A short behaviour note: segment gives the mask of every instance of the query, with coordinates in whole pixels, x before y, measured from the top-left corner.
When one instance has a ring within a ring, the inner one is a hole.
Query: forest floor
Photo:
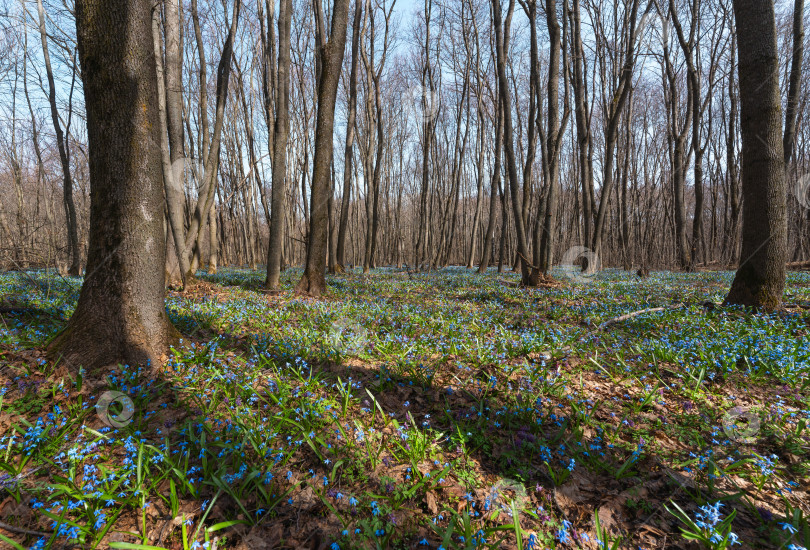
[[[731,548],[799,548],[810,545],[810,337],[810,273],[789,273],[786,301],[794,307],[770,316],[720,306],[733,274],[726,272],[683,274],[657,272],[645,279],[610,269],[588,279],[556,272],[560,284],[538,289],[518,289],[516,275],[491,272],[483,276],[454,268],[416,276],[390,269],[328,277],[329,295],[320,301],[295,296],[291,290],[301,271],[285,271],[281,295],[259,293],[263,273],[227,269],[167,298],[167,310],[184,337],[156,379],[142,379],[140,370],[118,365],[103,384],[83,379],[78,370],[46,361],[43,346],[63,326],[75,306],[81,281],[35,272],[0,275],[0,547],[29,548],[399,548]],[[651,308],[664,308],[618,320],[624,314]]]

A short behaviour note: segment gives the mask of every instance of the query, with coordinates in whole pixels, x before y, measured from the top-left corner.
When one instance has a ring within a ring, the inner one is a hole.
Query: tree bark
[[[793,20],[793,46],[785,120],[785,125],[783,141],[784,159],[786,169],[790,163],[794,147],[797,115],[799,110],[799,97],[801,90],[801,82],[804,44],[804,0],[795,0]]]
[[[174,270],[174,262],[167,262],[167,277],[171,285],[179,279],[184,287],[186,283],[186,277],[190,270],[189,258],[183,253],[184,235],[184,228],[183,214],[185,198],[183,187],[184,162],[182,129],[181,58],[179,54],[179,16],[176,5],[171,1],[166,3],[166,66],[164,67],[163,43],[160,36],[160,12],[156,8],[153,13],[153,35],[158,97],[157,105],[159,114],[161,159],[163,164],[163,176],[167,210],[168,228],[171,233],[178,268]]]
[[[769,311],[781,307],[784,287],[787,238],[786,197],[779,72],[775,18],[773,3],[754,0],[733,0],[738,43],[742,149],[743,225],[742,260],[724,303],[748,306]]]
[[[346,41],[349,0],[335,0],[332,16],[330,37],[326,43],[322,45],[319,52],[322,70],[318,84],[318,101],[311,197],[310,231],[305,270],[296,288],[296,292],[319,297],[326,289],[325,273],[326,265],[328,221],[328,194],[331,188],[330,178],[333,142],[334,117],[337,92]]]
[[[163,201],[154,47],[152,40],[152,2],[148,0],[77,0],[76,5],[76,29],[87,116],[91,197],[89,246],[86,276],[75,312],[64,330],[48,345],[51,358],[62,358],[72,370],[82,366],[92,374],[100,375],[106,366],[124,363],[134,366],[151,363],[154,369],[176,334],[165,311]]]
[[[492,6],[496,37],[497,68],[500,90],[500,94],[504,110],[503,116],[504,148],[506,154],[507,168],[516,235],[522,276],[522,284],[527,285],[531,284],[530,276],[529,253],[522,210],[520,187],[517,170],[517,163],[514,149],[512,120],[511,113],[511,96],[506,71],[506,51],[508,51],[509,33],[515,0],[510,0],[506,21],[503,25],[500,0],[492,0]]]
[[[539,211],[538,216],[543,215],[543,223],[538,222],[537,228],[542,228],[542,235],[535,235],[535,243],[539,251],[534,262],[543,275],[547,275],[552,267],[556,233],[559,186],[559,171],[561,151],[561,137],[567,117],[567,111],[564,121],[560,122],[559,111],[559,89],[560,61],[562,46],[561,30],[556,11],[557,7],[557,0],[546,0],[546,16],[550,43],[548,89],[548,121],[544,161],[546,167],[548,187],[547,197],[545,203],[545,212]],[[535,273],[532,278],[536,281],[539,274]]]
[[[289,133],[290,58],[291,42],[290,38],[292,11],[292,0],[280,0],[278,27],[279,45],[277,70],[276,109],[274,126],[271,204],[271,212],[266,282],[265,287],[271,290],[278,290],[280,283],[286,200],[287,145]]]
[[[493,240],[496,223],[498,203],[498,191],[500,187],[501,169],[502,133],[502,113],[503,107],[498,97],[496,97],[497,111],[495,129],[495,140],[494,163],[492,175],[490,179],[490,194],[489,217],[482,254],[482,258],[477,272],[481,274],[485,273],[491,261],[493,248]]]

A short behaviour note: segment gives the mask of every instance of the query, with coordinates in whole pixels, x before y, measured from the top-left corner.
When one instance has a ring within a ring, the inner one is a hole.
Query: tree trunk
[[[529,254],[521,202],[520,184],[517,171],[517,163],[514,148],[512,119],[511,114],[511,96],[506,71],[506,53],[508,49],[509,33],[515,0],[510,0],[506,22],[502,27],[501,0],[492,0],[492,5],[496,37],[497,67],[500,90],[500,95],[504,108],[503,120],[504,138],[504,149],[506,154],[507,168],[515,228],[517,235],[517,244],[522,276],[522,284],[531,285],[530,275]]]
[[[572,10],[568,16],[571,21],[572,37],[571,49],[573,58],[573,85],[575,108],[575,118],[577,129],[578,155],[581,188],[582,208],[583,240],[586,246],[590,246],[593,241],[594,206],[593,161],[593,146],[590,126],[591,116],[589,111],[586,75],[587,69],[581,32],[580,0],[573,0]],[[590,267],[586,264],[582,266],[586,271]]]
[[[496,224],[498,201],[498,191],[500,187],[501,169],[502,131],[502,104],[496,96],[497,110],[495,129],[495,140],[494,163],[493,172],[490,181],[490,202],[489,217],[482,254],[482,258],[478,269],[478,273],[482,274],[486,272],[492,257],[494,232]]]
[[[795,0],[793,22],[793,52],[790,73],[783,142],[785,167],[788,168],[793,152],[795,139],[796,121],[799,108],[799,98],[801,90],[801,83],[804,41],[804,0]]]
[[[73,183],[65,143],[65,138],[61,126],[56,103],[56,95],[54,78],[50,60],[45,19],[45,14],[42,0],[37,0],[40,34],[43,52],[43,57],[48,83],[48,97],[50,108],[62,170],[63,178],[63,196],[67,221],[68,247],[70,254],[70,265],[68,273],[73,276],[78,276],[80,272],[80,251],[79,247],[77,217],[73,195]]]
[[[535,236],[535,244],[539,249],[535,262],[542,274],[547,276],[553,264],[553,255],[555,243],[557,206],[559,190],[559,171],[561,147],[560,137],[561,131],[561,124],[559,116],[559,82],[561,46],[561,31],[556,11],[558,3],[554,0],[546,0],[546,15],[550,46],[549,60],[547,141],[544,157],[548,182],[548,189],[544,212],[538,210],[538,216],[543,216],[542,226],[538,220],[537,228],[542,227],[542,234]],[[533,280],[536,284],[539,273],[533,273]]]
[[[154,369],[176,334],[165,311],[163,201],[154,52],[152,38],[152,2],[147,0],[77,0],[76,5],[76,24],[87,117],[91,195],[89,247],[86,276],[75,312],[64,329],[49,345],[49,354],[55,359],[61,357],[72,370],[81,366],[97,376],[105,366],[125,363],[133,366],[151,363]]]
[[[743,220],[742,261],[724,303],[748,306],[758,309],[773,310],[781,306],[785,280],[787,224],[786,217],[786,194],[779,80],[779,66],[774,8],[773,3],[754,0],[733,0],[738,42],[740,95],[741,105]]]
[[[212,203],[209,215],[209,251],[208,274],[214,274],[217,272],[218,264],[218,245],[217,222],[216,207]]]
[[[318,102],[313,173],[312,179],[310,229],[306,265],[303,275],[296,287],[296,291],[318,297],[326,290],[325,272],[328,223],[328,194],[331,188],[330,181],[333,140],[334,119],[337,91],[346,41],[349,0],[335,0],[332,16],[331,32],[329,39],[321,48],[319,52],[322,70],[318,84]]]
[[[345,244],[349,218],[353,153],[353,146],[355,138],[355,130],[357,90],[358,55],[360,32],[360,24],[362,13],[362,2],[356,1],[355,6],[352,40],[351,69],[349,80],[349,94],[348,115],[344,156],[343,189],[337,242],[335,271],[339,273],[345,271]]]
[[[270,229],[266,279],[265,288],[272,290],[278,290],[280,283],[286,202],[287,141],[289,135],[290,55],[291,43],[290,36],[292,12],[292,0],[282,0],[280,3],[278,25],[279,46],[278,55],[275,124],[274,128]]]
[[[599,204],[597,210],[591,249],[596,260],[588,266],[588,271],[593,272],[600,267],[596,264],[601,262],[603,241],[607,210],[614,182],[614,162],[620,118],[632,87],[633,68],[635,59],[636,23],[639,4],[639,0],[630,0],[629,5],[625,7],[630,11],[627,23],[625,58],[615,92],[615,99],[609,106],[604,139],[605,145],[605,152],[603,166],[603,182]]]

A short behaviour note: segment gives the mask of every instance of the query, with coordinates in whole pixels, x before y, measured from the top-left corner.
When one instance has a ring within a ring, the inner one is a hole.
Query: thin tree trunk
[[[349,94],[348,115],[344,156],[343,189],[337,242],[335,271],[339,273],[345,271],[345,244],[349,218],[349,212],[351,197],[353,150],[355,135],[357,92],[358,51],[359,50],[360,24],[362,13],[362,2],[356,1],[355,6],[354,20],[352,28],[352,40],[351,69],[349,79]]]
[[[289,132],[290,58],[291,43],[290,36],[292,12],[292,0],[281,0],[279,10],[278,26],[279,46],[278,53],[275,122],[274,126],[270,230],[265,288],[272,290],[278,290],[280,284],[286,203],[287,146]]]
[[[517,171],[517,163],[514,148],[512,119],[511,114],[511,96],[506,71],[506,51],[508,51],[509,33],[516,0],[510,0],[508,11],[505,24],[502,24],[502,17],[500,0],[492,0],[492,4],[496,37],[496,45],[498,72],[501,99],[504,105],[503,125],[504,131],[504,146],[507,162],[507,170],[508,174],[515,228],[517,236],[517,244],[522,276],[522,284],[527,285],[531,284],[530,276],[529,253],[522,211],[520,187]]]
[[[489,266],[491,260],[493,249],[493,240],[496,223],[498,203],[498,191],[500,187],[501,169],[502,131],[502,112],[503,108],[501,102],[496,96],[497,110],[495,129],[495,140],[494,163],[492,175],[490,179],[490,202],[489,217],[482,254],[482,258],[477,272],[483,274]]]
[[[785,167],[789,166],[793,153],[794,147],[797,115],[799,110],[799,98],[801,90],[801,83],[804,43],[804,0],[795,0],[793,19],[793,43],[791,65],[787,101],[783,142]]]
[[[68,249],[70,253],[70,265],[68,273],[73,276],[80,275],[80,255],[76,209],[73,197],[73,183],[65,143],[65,139],[58,113],[54,78],[50,60],[45,19],[45,14],[42,0],[37,0],[37,4],[39,20],[39,28],[43,53],[43,58],[48,84],[48,97],[50,108],[62,170],[63,178],[63,197],[67,221]]]

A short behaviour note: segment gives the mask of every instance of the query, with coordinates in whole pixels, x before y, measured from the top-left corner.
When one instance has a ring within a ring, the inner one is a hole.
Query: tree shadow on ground
[[[608,447],[608,441],[626,419],[614,419],[596,403],[575,400],[570,391],[555,384],[554,370],[569,367],[563,360],[543,368],[546,375],[533,382],[501,378],[492,384],[496,366],[489,366],[467,374],[472,383],[464,384],[450,365],[369,365],[351,358],[325,361],[314,355],[289,364],[289,356],[266,357],[266,378],[320,379],[323,391],[336,391],[351,379],[358,401],[336,422],[348,424],[358,419],[382,434],[380,459],[373,462],[350,425],[343,440],[331,440],[331,456],[345,458],[338,471],[325,465],[317,449],[301,445],[290,465],[291,480],[276,476],[274,508],[251,526],[234,525],[226,530],[246,548],[260,548],[259,540],[280,548],[325,548],[341,537],[342,523],[335,518],[338,514],[353,522],[370,520],[370,510],[356,510],[333,491],[393,498],[404,487],[445,468],[431,460],[433,456],[455,465],[440,484],[426,483],[402,501],[390,520],[401,525],[408,541],[426,538],[435,546],[443,542],[440,534],[452,514],[478,513],[492,526],[511,522],[504,507],[517,499],[524,510],[519,516],[524,530],[537,533],[559,530],[562,520],[572,522],[569,531],[571,546],[594,547],[583,541],[582,533],[593,533],[593,511],[599,509],[601,522],[615,533],[631,534],[635,543],[655,547],[685,547],[677,530],[678,523],[662,506],[672,500],[691,512],[697,499],[715,500],[734,492],[719,480],[712,494],[698,477],[671,469],[655,452],[645,451],[636,462],[631,448]],[[179,387],[177,374],[165,372],[149,383],[139,406],[165,412],[139,422],[138,437],[154,446],[164,445],[167,427],[174,447],[184,442],[205,451],[205,443],[189,434],[194,426],[209,426],[208,437],[230,438],[238,416],[267,414],[234,395],[220,395],[216,407],[223,415],[216,419],[206,417],[199,408],[203,391]],[[242,448],[249,455],[242,461],[220,460],[235,467],[220,472],[219,480],[203,480],[199,499],[221,496],[205,523],[210,524],[242,517],[259,506],[258,483],[236,498],[216,484],[227,478],[238,484],[238,462],[262,469],[268,458]],[[210,340],[216,329],[204,322],[200,333],[186,330],[201,321],[190,317],[183,328],[187,344],[199,345],[198,376],[220,376],[228,357],[248,356],[256,352],[237,337],[219,340],[220,351],[210,352]],[[735,533],[755,539],[764,521],[736,502]],[[158,501],[152,518],[155,536],[178,531],[164,505]],[[82,393],[88,397],[118,385],[89,380]],[[330,489],[320,490],[302,473],[309,470],[317,476],[330,476]],[[410,453],[420,432],[428,435],[426,453]],[[318,395],[292,396],[293,404],[305,410]],[[415,525],[418,517],[423,525],[442,515],[437,533]],[[257,392],[265,403],[272,402],[273,384]],[[181,505],[190,513],[200,504],[186,497]],[[87,425],[98,430],[100,422],[88,414]],[[654,412],[641,410],[638,417],[647,422]],[[114,433],[118,438],[132,431],[125,428]],[[190,431],[177,433],[179,425]],[[500,508],[500,519],[491,517]],[[511,538],[502,547],[515,543]]]

